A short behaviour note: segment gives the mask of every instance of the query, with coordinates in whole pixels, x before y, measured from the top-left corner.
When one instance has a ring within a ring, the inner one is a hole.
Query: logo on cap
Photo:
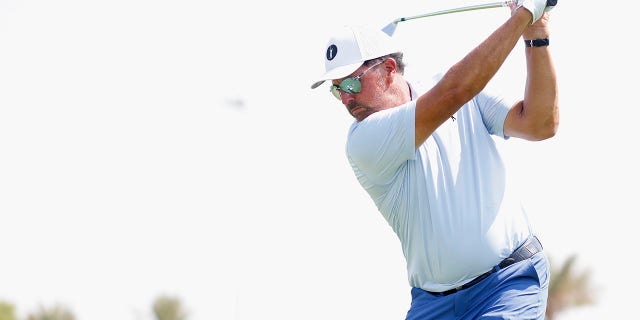
[[[326,55],[327,60],[331,61],[332,60],[335,58],[338,50],[336,45],[332,44],[327,48]]]

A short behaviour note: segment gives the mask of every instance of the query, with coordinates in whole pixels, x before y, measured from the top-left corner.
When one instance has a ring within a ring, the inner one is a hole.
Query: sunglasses
[[[332,85],[330,88],[331,93],[339,100],[342,100],[341,96],[341,92],[350,93],[348,94],[353,94],[361,92],[362,86],[360,79],[370,70],[384,62],[385,61],[381,60],[364,71],[355,77],[349,77],[340,82],[339,85]]]

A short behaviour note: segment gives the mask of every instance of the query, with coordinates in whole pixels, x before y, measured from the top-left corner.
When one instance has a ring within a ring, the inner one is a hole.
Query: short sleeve
[[[347,156],[351,165],[356,173],[364,176],[358,176],[359,180],[365,178],[376,184],[383,184],[391,180],[400,166],[407,161],[415,158],[415,100],[404,105],[374,113],[362,121],[354,123],[349,132],[346,149]]]

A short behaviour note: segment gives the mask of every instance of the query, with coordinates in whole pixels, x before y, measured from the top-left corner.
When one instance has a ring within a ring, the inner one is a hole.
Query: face
[[[344,78],[334,80],[330,91],[347,107],[347,111],[358,121],[361,121],[370,115],[382,109],[378,107],[376,103],[378,94],[379,94],[382,80],[380,75],[376,70],[385,60],[380,60],[369,66],[362,66],[349,76]]]

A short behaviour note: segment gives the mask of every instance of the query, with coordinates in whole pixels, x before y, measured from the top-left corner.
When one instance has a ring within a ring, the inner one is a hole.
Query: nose
[[[344,105],[348,105],[352,100],[354,100],[353,94],[348,93],[343,91],[340,91],[341,100]]]

